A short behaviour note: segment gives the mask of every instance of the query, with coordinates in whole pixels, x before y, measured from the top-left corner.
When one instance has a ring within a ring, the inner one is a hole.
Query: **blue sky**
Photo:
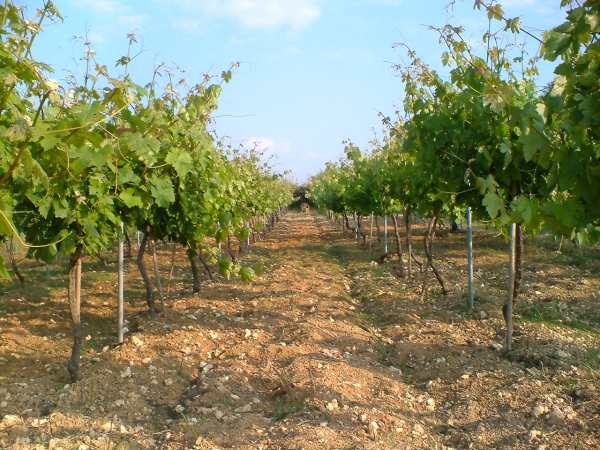
[[[429,64],[438,67],[441,50],[434,33],[427,30],[426,25],[461,24],[467,27],[467,37],[477,44],[487,23],[485,13],[472,10],[472,0],[459,0],[452,12],[446,9],[446,0],[67,0],[54,0],[65,18],[64,23],[48,24],[34,50],[38,59],[56,67],[55,79],[64,80],[69,72],[81,73],[82,44],[74,36],[86,35],[94,46],[98,61],[112,67],[117,58],[126,52],[128,32],[136,32],[143,52],[136,60],[131,74],[143,85],[150,79],[153,67],[161,61],[185,71],[185,77],[192,82],[200,81],[202,74],[208,72],[217,74],[235,61],[242,62],[231,83],[225,87],[214,126],[217,133],[236,145],[255,142],[272,156],[276,168],[292,170],[296,180],[302,181],[319,170],[325,161],[337,159],[343,152],[342,140],[349,138],[364,147],[381,129],[378,113],[390,114],[402,103],[402,85],[390,65],[407,60],[402,51],[392,47],[398,41],[408,43]],[[504,0],[507,16],[520,16],[529,29],[540,35],[542,30],[560,23],[564,15],[558,7],[559,0]],[[36,0],[20,1],[32,9],[42,3]],[[551,70],[546,66],[542,72],[542,81],[550,79]]]

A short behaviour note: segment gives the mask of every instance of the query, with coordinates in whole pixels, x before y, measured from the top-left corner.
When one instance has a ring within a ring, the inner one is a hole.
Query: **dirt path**
[[[499,317],[467,317],[450,303],[434,302],[371,262],[365,250],[339,237],[333,226],[313,216],[291,214],[263,241],[259,242],[246,260],[266,266],[266,272],[251,284],[221,281],[206,285],[199,297],[183,293],[188,281],[184,254],[178,255],[175,285],[179,296],[159,319],[150,320],[129,308],[130,332],[125,346],[111,347],[101,337],[112,324],[114,311],[104,303],[106,298],[88,291],[89,304],[84,312],[89,334],[82,369],[84,379],[75,385],[66,385],[62,364],[68,350],[68,338],[52,346],[38,323],[36,329],[18,315],[0,323],[3,339],[0,386],[0,412],[0,448],[197,449],[321,449],[543,448],[599,448],[597,379],[590,379],[568,359],[542,371],[503,357],[492,347],[500,327]],[[565,380],[574,380],[581,399],[567,397],[560,388]],[[569,340],[573,348],[586,348],[578,335],[555,337]],[[61,330],[69,324],[63,321],[56,325]]]

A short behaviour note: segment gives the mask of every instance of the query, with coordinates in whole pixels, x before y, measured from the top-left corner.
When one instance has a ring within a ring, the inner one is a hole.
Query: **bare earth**
[[[522,312],[513,354],[506,356],[498,349],[502,339],[501,305],[506,287],[505,246],[501,239],[482,234],[475,240],[478,296],[476,312],[465,311],[463,235],[440,237],[440,266],[453,293],[444,299],[430,277],[419,274],[411,282],[394,276],[394,261],[382,266],[370,261],[375,258],[326,220],[309,215],[289,214],[264,241],[258,242],[246,259],[266,266],[265,273],[250,284],[220,279],[205,285],[200,296],[189,295],[189,273],[183,248],[178,254],[171,299],[163,314],[153,319],[144,314],[140,281],[134,266],[130,266],[127,313],[129,332],[124,346],[115,346],[115,289],[114,262],[102,267],[90,260],[85,268],[83,317],[86,337],[80,382],[68,386],[64,364],[70,349],[69,325],[64,273],[30,269],[28,287],[5,286],[0,297],[0,448],[13,449],[439,449],[449,448],[572,449],[600,449],[600,276],[597,267],[578,266],[549,250],[528,245],[523,294],[516,312]],[[169,271],[169,250],[159,253],[164,276]],[[553,320],[556,307],[561,319]]]

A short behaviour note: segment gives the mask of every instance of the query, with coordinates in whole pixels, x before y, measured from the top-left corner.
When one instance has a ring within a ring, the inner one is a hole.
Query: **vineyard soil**
[[[12,449],[218,449],[426,449],[439,448],[600,449],[600,278],[597,261],[581,258],[577,252],[558,254],[548,245],[526,245],[523,290],[518,303],[514,351],[508,356],[502,354],[502,306],[507,286],[506,242],[483,231],[475,233],[476,310],[466,311],[466,257],[463,233],[440,235],[435,242],[434,257],[447,279],[450,295],[443,297],[432,275],[418,274],[410,281],[396,277],[393,260],[382,265],[373,262],[380,254],[370,252],[324,218],[305,214],[288,214],[266,238],[255,245],[244,260],[266,267],[253,284],[222,280],[204,281],[199,295],[192,295],[187,256],[182,248],[177,254],[170,298],[163,314],[150,318],[144,313],[143,288],[132,257],[127,266],[126,313],[129,331],[123,346],[116,346],[116,286],[115,255],[109,255],[105,266],[90,260],[84,261],[82,318],[84,338],[80,382],[69,386],[65,365],[71,345],[65,274],[57,268],[25,267],[26,286],[2,287],[0,306],[0,447]],[[171,258],[170,246],[158,251],[165,286]],[[424,226],[416,226],[415,248],[420,250]]]

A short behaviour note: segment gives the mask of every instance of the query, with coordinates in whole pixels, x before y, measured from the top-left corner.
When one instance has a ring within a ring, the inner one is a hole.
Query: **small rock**
[[[16,415],[6,415],[3,417],[2,424],[8,427],[13,426],[19,423],[20,421],[20,417]]]
[[[173,384],[173,380],[170,378],[166,378],[163,382],[165,386],[171,386]]]
[[[48,419],[46,419],[34,418],[31,423],[31,426],[34,428],[38,428],[48,422]]]
[[[129,366],[127,366],[120,374],[121,378],[130,378],[132,375],[131,367]]]
[[[121,399],[114,401],[114,405],[117,407],[123,407],[125,405],[125,401]]]
[[[434,411],[436,407],[436,403],[434,399],[432,398],[428,398],[426,402],[428,412],[429,411]]]
[[[368,418],[367,414],[364,414],[364,413],[360,415],[359,418],[362,423],[366,423],[368,422]]]
[[[564,421],[565,417],[565,416],[564,412],[557,407],[554,407],[550,412],[547,417],[548,422],[552,424],[553,425],[559,425]]]
[[[142,347],[144,344],[143,340],[134,334],[131,338],[131,341],[134,345],[138,347]]]
[[[247,413],[251,411],[253,406],[252,403],[250,403],[246,405],[241,407],[236,408],[235,411],[237,413]]]
[[[535,405],[532,411],[532,415],[537,418],[539,418],[540,417],[548,412],[548,408],[544,405],[542,404],[538,404],[536,405]]]
[[[563,350],[557,350],[554,355],[559,359],[566,359],[571,357],[571,355]]]
[[[142,361],[143,364],[150,364],[152,361],[153,360],[149,357],[145,358]]]
[[[322,427],[326,427],[328,426],[328,422],[326,421],[322,421],[321,423],[320,421],[320,426]]]
[[[223,418],[224,414],[223,412],[219,410],[215,410],[214,414],[217,419],[219,420]]]
[[[423,434],[425,430],[424,429],[422,425],[418,423],[416,423],[413,427],[413,433],[419,435]]]
[[[369,434],[373,440],[376,440],[377,438],[379,427],[376,421],[371,421],[369,424],[368,428],[369,430]]]
[[[339,405],[338,404],[337,399],[333,399],[333,400],[327,403],[326,407],[329,411],[333,411],[339,409]]]
[[[539,430],[531,429],[528,434],[528,438],[529,442],[532,442],[540,438],[542,433]]]
[[[481,310],[483,311],[479,311],[479,316],[481,320],[486,320],[484,319],[488,318],[488,314],[485,311]]]
[[[490,344],[491,348],[495,350],[496,351],[500,352],[503,350],[503,346],[500,343],[494,342]]]

